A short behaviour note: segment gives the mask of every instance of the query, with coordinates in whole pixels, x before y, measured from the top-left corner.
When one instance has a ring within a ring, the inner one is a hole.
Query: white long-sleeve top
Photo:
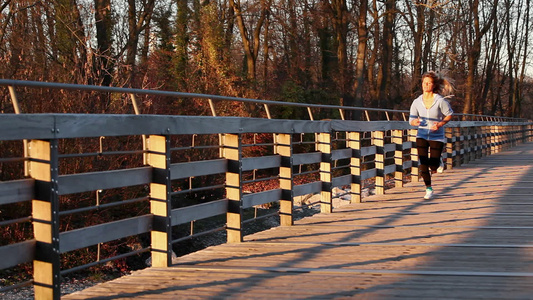
[[[454,114],[451,106],[447,100],[439,94],[435,94],[433,103],[430,108],[426,108],[423,101],[423,95],[421,95],[413,101],[410,110],[409,124],[413,120],[419,118],[421,122],[418,128],[417,138],[421,138],[434,141],[446,142],[444,128],[442,127],[435,131],[429,129],[436,123],[442,121],[444,117]]]

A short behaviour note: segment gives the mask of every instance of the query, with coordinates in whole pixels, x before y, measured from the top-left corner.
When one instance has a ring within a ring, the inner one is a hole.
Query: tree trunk
[[[353,99],[349,94],[349,83],[347,72],[348,66],[347,49],[348,19],[348,12],[345,0],[332,0],[328,2],[333,18],[333,27],[335,31],[335,35],[337,47],[337,52],[338,72],[339,76],[338,81],[338,87],[343,98],[351,103],[344,103],[345,105],[352,106],[354,102],[349,99]]]
[[[112,35],[113,23],[111,17],[111,0],[94,0],[95,10],[95,19],[97,46],[96,61],[95,65],[97,69],[97,73],[101,72],[101,74],[97,74],[99,83],[104,86],[109,86],[112,81],[112,76],[114,67],[112,61]]]
[[[247,75],[248,79],[255,81],[256,77],[256,62],[258,54],[260,47],[260,33],[265,20],[268,9],[267,5],[266,0],[261,0],[261,7],[259,20],[257,22],[255,30],[253,30],[252,35],[250,40],[250,38],[248,29],[245,24],[241,7],[240,0],[230,0],[230,6],[233,8],[237,22],[238,27],[240,31],[246,57],[246,63]]]
[[[138,18],[137,15],[136,0],[128,0],[128,39],[126,43],[126,75],[127,73],[126,81],[126,85],[130,86],[134,83],[136,68],[136,63],[137,51],[139,40],[139,36],[150,23],[153,12],[155,0],[147,0],[144,5]]]
[[[515,117],[521,117],[521,104],[522,90],[524,86],[525,74],[525,70],[527,66],[527,59],[528,55],[527,54],[529,50],[528,46],[529,42],[529,30],[524,30],[524,37],[523,48],[524,52],[522,56],[521,72],[519,82],[517,89],[519,97],[519,101],[514,105],[513,110],[514,114],[512,115]],[[526,4],[525,6],[526,10],[526,14],[524,18],[525,23],[523,28],[529,28],[530,20],[530,0],[526,0]]]
[[[365,61],[367,53],[368,33],[368,28],[366,23],[368,10],[368,0],[361,0],[359,9],[358,22],[358,39],[357,56],[355,70],[355,80],[354,84],[355,96],[355,101],[354,105],[359,107],[363,107],[363,93],[364,77]],[[351,119],[358,120],[361,118],[357,115],[352,115]]]
[[[190,20],[189,14],[188,1],[186,0],[177,0],[176,32],[175,33],[175,47],[173,65],[175,71],[177,90],[183,89],[186,87],[187,75],[187,67],[189,59],[188,57],[189,37],[188,24]]]
[[[390,92],[392,72],[393,50],[393,46],[394,34],[393,30],[395,15],[395,0],[386,0],[385,4],[386,10],[383,30],[381,64],[381,75],[378,82],[380,86],[378,96],[378,107],[388,107],[391,94]]]
[[[468,72],[466,82],[465,104],[462,112],[465,114],[475,113],[476,109],[474,96],[475,92],[476,72],[481,51],[481,46],[482,38],[491,27],[492,24],[496,17],[496,13],[498,4],[498,0],[494,1],[492,10],[486,22],[483,27],[481,27],[479,17],[479,0],[474,0],[471,4],[470,10],[472,13],[474,20],[472,31],[473,41],[472,45],[468,52],[467,62],[468,66]]]
[[[378,89],[379,85],[375,83],[380,82],[380,74],[375,75],[376,63],[379,53],[380,45],[380,41],[379,37],[381,36],[380,28],[378,20],[379,19],[379,15],[377,7],[377,0],[372,0],[372,10],[373,24],[373,28],[372,32],[374,37],[372,51],[369,57],[367,67],[368,80],[371,97],[371,104],[373,107],[377,106],[378,98]]]

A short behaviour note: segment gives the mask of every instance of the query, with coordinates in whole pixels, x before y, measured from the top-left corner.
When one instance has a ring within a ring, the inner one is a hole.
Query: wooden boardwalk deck
[[[388,190],[386,195],[367,197],[365,203],[343,206],[331,214],[320,214],[297,221],[293,227],[279,227],[245,237],[245,243],[219,245],[179,258],[171,268],[148,268],[118,279],[63,297],[63,299],[216,299],[220,298],[243,299],[329,299],[333,298],[388,299],[533,299],[533,144],[529,143],[473,162],[467,165],[435,175],[433,182],[437,195],[433,200],[423,200],[423,182],[407,184],[404,188]]]

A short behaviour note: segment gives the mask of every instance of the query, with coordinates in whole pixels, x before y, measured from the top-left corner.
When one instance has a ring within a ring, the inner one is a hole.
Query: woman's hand
[[[430,129],[432,131],[436,131],[440,128],[444,126],[447,123],[442,121],[440,122],[438,122],[434,123]]]
[[[418,118],[413,120],[412,120],[410,125],[415,126],[419,126],[421,122],[420,118]]]

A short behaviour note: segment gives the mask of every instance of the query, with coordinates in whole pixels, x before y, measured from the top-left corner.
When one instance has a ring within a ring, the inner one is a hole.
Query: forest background
[[[420,94],[420,75],[429,70],[437,71],[455,81],[455,96],[450,100],[455,112],[533,118],[533,74],[529,33],[533,22],[530,12],[530,0],[267,0],[0,0],[0,78],[10,79],[154,89],[291,102],[408,110],[414,98]],[[93,93],[16,87],[22,113],[132,113],[133,109],[127,95]],[[149,212],[148,201],[128,206],[61,218],[61,232]],[[138,96],[142,114],[211,114],[207,103],[190,99],[166,99],[154,96]],[[60,162],[61,174],[69,174],[143,166],[142,156],[117,155],[111,158],[99,157]],[[105,203],[148,197],[146,188],[142,186],[127,190],[109,190],[61,197],[61,207],[65,210]],[[149,237],[133,237],[123,240],[102,244],[102,257],[108,257],[150,245]],[[31,222],[6,226],[0,237],[0,244],[4,245],[33,238]],[[224,188],[173,197],[173,208],[224,197]],[[96,249],[92,247],[63,255],[62,269],[94,261]],[[185,191],[194,187],[224,185],[223,176],[211,178],[196,178],[173,183],[173,191]],[[98,153],[102,138],[61,145],[64,153]],[[0,221],[31,216],[31,202],[1,208]],[[140,139],[122,137],[114,139],[107,137],[104,146],[109,150],[138,150]],[[23,163],[0,163],[0,181],[25,178]],[[173,162],[219,158],[219,152],[192,149],[184,154],[173,154]],[[18,144],[0,142],[0,158],[23,157],[23,147]],[[217,106],[219,115],[253,116],[254,111],[228,104]],[[8,89],[1,89],[0,113],[14,113]],[[30,276],[32,266],[24,266],[26,273],[15,270],[0,273],[4,279]],[[310,118],[290,108],[283,108],[276,112],[283,118]],[[253,192],[266,188],[276,188],[278,181],[272,180],[248,187]],[[125,272],[133,267],[123,260],[113,267]],[[175,146],[191,145],[191,137],[179,137]],[[218,145],[216,136],[196,143],[204,142]],[[254,148],[255,155],[268,154],[265,149]],[[174,247],[177,254],[183,254],[185,250]],[[313,180],[310,175],[300,180]]]
[[[366,0],[27,0],[1,0],[0,5],[0,78],[157,89],[283,101],[397,109],[407,109],[419,90],[421,74],[429,70],[439,71],[454,80],[457,89],[452,104],[457,112],[532,118],[531,50],[529,36],[531,24],[530,0]],[[67,96],[55,93],[53,103],[36,99],[46,99],[45,94],[28,94],[22,102],[26,112],[114,112],[113,99],[90,96],[75,103]],[[156,105],[153,99],[143,99],[143,113],[177,113],[164,105]],[[12,112],[8,97],[3,97],[1,112]]]

